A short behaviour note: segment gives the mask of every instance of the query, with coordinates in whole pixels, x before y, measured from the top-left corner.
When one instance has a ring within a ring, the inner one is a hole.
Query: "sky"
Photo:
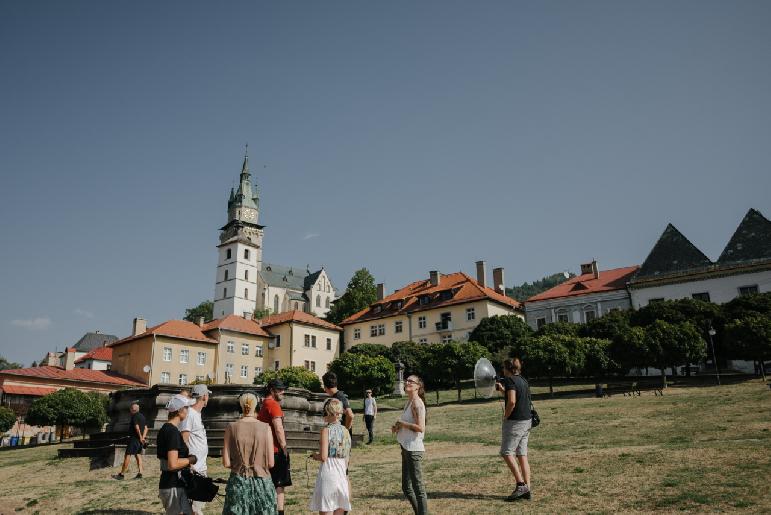
[[[507,286],[578,268],[595,257],[602,270],[641,263],[669,221],[715,260],[749,207],[771,217],[771,30],[771,1],[667,1],[355,1],[194,2],[4,1],[0,8],[0,355],[27,365],[50,351],[74,344],[87,330],[126,336],[136,315],[153,324],[183,316],[185,309],[213,296],[218,230],[226,221],[226,204],[248,141],[251,169],[260,190],[265,262],[326,268],[341,292],[355,270],[366,266],[389,292],[434,271],[474,273],[474,261],[505,267]]]

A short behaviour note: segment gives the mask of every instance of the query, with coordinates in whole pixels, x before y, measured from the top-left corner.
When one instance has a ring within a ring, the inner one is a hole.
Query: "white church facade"
[[[213,316],[217,318],[229,315],[250,316],[256,310],[276,314],[291,311],[302,311],[322,317],[327,313],[336,297],[336,291],[325,269],[311,271],[309,267],[303,268],[264,263],[262,254],[263,246],[264,226],[259,224],[259,200],[257,188],[253,186],[246,155],[244,159],[237,190],[231,189],[228,205],[228,223],[220,229],[217,267],[215,283]]]

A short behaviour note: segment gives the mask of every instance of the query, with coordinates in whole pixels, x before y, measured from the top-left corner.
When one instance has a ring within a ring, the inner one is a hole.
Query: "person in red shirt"
[[[289,456],[283,422],[283,413],[280,404],[287,386],[279,378],[270,382],[267,387],[267,395],[263,401],[257,419],[270,425],[273,436],[274,454],[274,467],[270,469],[272,480],[276,489],[278,514],[284,515],[284,488],[292,485]]]

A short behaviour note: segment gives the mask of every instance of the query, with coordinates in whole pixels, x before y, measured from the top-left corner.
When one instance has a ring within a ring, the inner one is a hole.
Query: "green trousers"
[[[425,452],[419,451],[408,451],[403,448],[401,449],[402,461],[402,486],[403,492],[409,501],[416,515],[428,515],[428,500],[422,476],[422,463]]]

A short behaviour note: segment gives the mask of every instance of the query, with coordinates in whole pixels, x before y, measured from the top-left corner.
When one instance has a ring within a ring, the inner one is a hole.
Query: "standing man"
[[[283,421],[283,413],[280,404],[287,386],[279,378],[268,383],[266,396],[262,403],[257,419],[270,425],[273,436],[274,467],[270,469],[272,480],[276,490],[276,495],[278,515],[284,515],[285,487],[292,486],[290,464]]]
[[[371,388],[366,391],[366,396],[364,400],[364,415],[365,423],[369,436],[367,444],[371,444],[373,440],[374,426],[374,421],[377,415],[377,404],[376,400],[373,396]]]
[[[135,456],[138,467],[138,473],[134,479],[141,479],[143,476],[142,452],[145,445],[148,429],[145,417],[140,413],[138,401],[133,401],[130,406],[130,411],[131,415],[128,432],[128,442],[121,471],[118,475],[113,475],[114,479],[121,480],[125,479],[124,474],[128,472],[131,455]]]
[[[530,389],[527,381],[521,377],[521,371],[522,365],[520,359],[515,357],[504,360],[503,365],[503,382],[496,382],[496,388],[504,393],[505,403],[502,425],[502,440],[500,454],[514,477],[516,482],[516,487],[505,500],[510,502],[522,499],[531,499],[530,474],[530,468],[528,458],[528,440],[532,422]]]
[[[191,398],[196,402],[188,410],[187,417],[181,422],[179,427],[183,440],[189,449],[189,453],[196,456],[197,462],[193,465],[191,465],[191,469],[200,474],[207,476],[207,466],[208,446],[206,430],[202,422],[202,410],[207,406],[210,394],[212,393],[205,384],[197,384],[192,387]],[[192,511],[196,515],[203,515],[204,502],[198,501],[192,501]]]
[[[344,410],[342,423],[352,435],[353,414],[347,395],[337,388],[338,382],[336,374],[333,372],[327,372],[322,377],[323,386],[326,394],[339,400],[342,404]]]

